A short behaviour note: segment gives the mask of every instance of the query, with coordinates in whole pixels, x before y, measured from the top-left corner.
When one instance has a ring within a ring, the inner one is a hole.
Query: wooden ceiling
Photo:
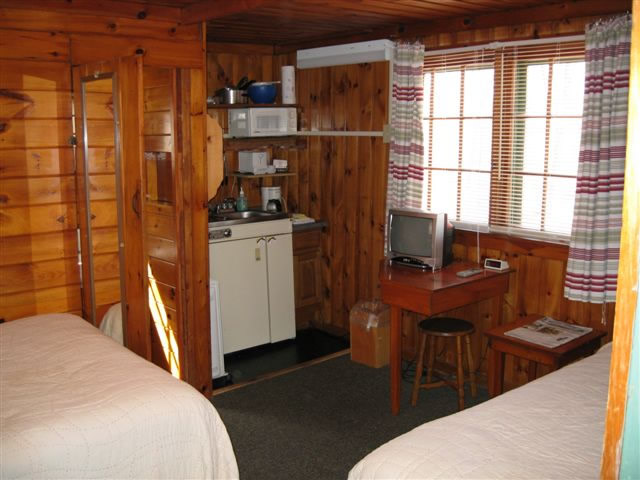
[[[517,9],[546,4],[558,3],[557,0],[448,0],[441,1],[425,0],[341,0],[325,1],[303,0],[265,2],[252,10],[210,20],[207,24],[208,40],[224,42],[268,43],[272,45],[283,46],[289,44],[322,43],[326,39],[334,37],[355,37],[374,34],[379,31],[400,33],[409,27],[438,19],[487,14],[507,9]]]
[[[280,51],[381,38],[420,37],[435,33],[548,21],[560,21],[564,19],[607,15],[631,9],[632,0],[367,0],[99,0],[0,0],[0,6],[80,12],[101,16],[116,16],[190,24],[207,22],[207,41],[221,44],[242,43],[264,45]]]

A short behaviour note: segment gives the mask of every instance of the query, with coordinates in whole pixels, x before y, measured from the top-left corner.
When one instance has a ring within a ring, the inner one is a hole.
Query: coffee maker
[[[284,204],[281,195],[281,186],[273,186],[271,187],[261,187],[261,207],[263,211],[269,211],[282,212],[284,209]]]

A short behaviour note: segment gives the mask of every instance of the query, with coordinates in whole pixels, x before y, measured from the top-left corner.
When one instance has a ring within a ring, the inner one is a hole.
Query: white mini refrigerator
[[[212,378],[216,379],[227,375],[224,366],[222,328],[220,310],[218,281],[210,279],[210,316],[212,368]]]

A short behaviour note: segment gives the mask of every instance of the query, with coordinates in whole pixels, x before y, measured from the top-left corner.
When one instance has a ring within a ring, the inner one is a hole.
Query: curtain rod
[[[583,35],[566,36],[562,37],[554,37],[539,39],[526,40],[502,42],[492,42],[487,44],[447,49],[429,50],[425,51],[425,57],[435,55],[446,53],[455,53],[489,49],[495,49],[507,46],[520,46],[552,43],[576,41],[584,40],[586,35],[582,34]]]

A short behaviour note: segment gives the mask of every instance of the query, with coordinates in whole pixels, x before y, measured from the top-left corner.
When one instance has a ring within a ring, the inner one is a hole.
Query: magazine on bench
[[[504,332],[505,335],[550,348],[554,348],[584,335],[592,331],[592,328],[568,323],[556,320],[550,317],[543,317],[527,325]]]

